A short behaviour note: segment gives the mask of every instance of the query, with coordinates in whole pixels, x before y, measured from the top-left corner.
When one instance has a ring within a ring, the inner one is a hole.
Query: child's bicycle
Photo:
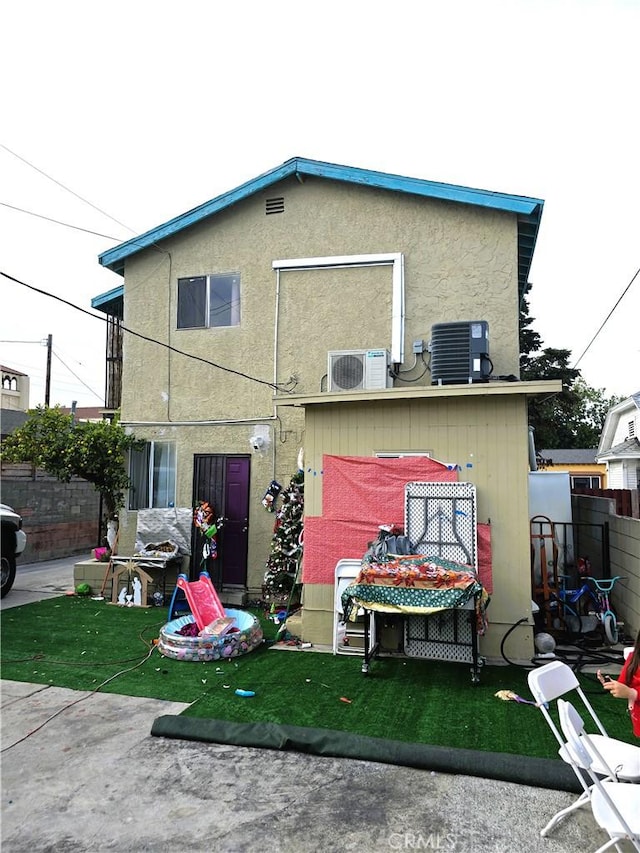
[[[618,580],[622,580],[621,575],[608,579],[597,579],[586,575],[585,582],[578,590],[566,590],[563,585],[558,591],[557,603],[564,612],[566,621],[566,614],[575,617],[579,623],[586,613],[593,612],[601,624],[605,639],[609,645],[617,645],[619,637],[619,624],[615,613],[611,608],[609,596]]]

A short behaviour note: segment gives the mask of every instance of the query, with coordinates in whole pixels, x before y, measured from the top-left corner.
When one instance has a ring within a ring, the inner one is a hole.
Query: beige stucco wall
[[[427,399],[390,403],[374,401],[363,404],[308,405],[305,446],[308,466],[319,473],[322,469],[322,454],[369,456],[382,451],[427,451],[440,461],[461,466],[459,479],[474,483],[477,490],[477,521],[491,524],[494,592],[489,610],[490,627],[482,643],[482,653],[491,658],[500,658],[500,643],[507,630],[525,616],[528,621],[510,635],[506,652],[510,659],[529,659],[534,653],[532,637],[529,522],[528,517],[528,434],[525,396],[513,386],[514,394],[498,397],[471,396],[467,397],[432,396]],[[331,644],[333,621],[333,592],[331,587],[305,587],[303,626],[305,640],[322,644]],[[322,515],[322,476],[308,478],[305,487],[305,512],[313,516]],[[335,554],[335,561],[355,555]],[[373,530],[381,519],[372,519]]]
[[[428,341],[433,323],[480,319],[489,321],[491,357],[495,374],[518,374],[517,225],[513,214],[306,177],[302,183],[291,178],[127,260],[125,274],[124,327],[174,349],[165,348],[125,332],[121,418],[140,438],[177,440],[178,505],[190,506],[194,453],[248,453],[254,421],[269,426],[271,441],[265,454],[252,454],[248,587],[259,590],[274,523],[259,501],[272,477],[286,484],[295,470],[299,448],[307,445],[303,409],[279,408],[276,421],[271,382],[285,383],[295,375],[295,393],[320,392],[327,371],[327,350],[391,347],[392,267],[274,272],[272,263],[275,259],[403,252],[405,265],[405,379],[430,386],[430,376],[420,359],[414,367],[413,339]],[[223,272],[241,273],[241,325],[232,328],[176,330],[177,278]],[[135,536],[135,515],[122,514],[121,550],[132,547]],[[265,216],[265,199],[282,195],[285,200],[285,213]],[[182,355],[186,352],[237,372],[232,373]],[[401,418],[393,418],[384,431],[387,444]],[[277,346],[275,340],[277,292],[278,296]],[[350,453],[358,442],[347,440]]]
[[[276,276],[271,263],[279,258],[401,252],[405,255],[405,370],[413,363],[412,340],[428,340],[433,322],[484,319],[490,323],[490,352],[496,374],[518,374],[518,332],[516,218],[510,214],[308,178],[302,185],[292,179],[270,189],[268,196],[285,195],[285,213],[265,217],[263,194],[250,199],[129,260],[126,267],[124,325],[142,334],[270,383],[273,377]],[[293,372],[299,376],[298,392],[317,390],[326,371],[326,352],[331,349],[391,346],[391,267],[281,273],[278,337],[278,382],[286,382]],[[125,335],[122,416],[125,421],[195,420],[271,414],[269,388],[165,350],[136,337]],[[179,277],[233,271],[241,273],[241,326],[206,330],[176,330],[176,282]],[[407,379],[414,379],[423,371],[420,365]],[[419,382],[430,384],[428,372]]]
[[[176,502],[178,506],[191,507],[194,454],[215,454],[234,453],[251,454],[249,519],[248,526],[248,580],[249,598],[259,595],[273,532],[274,516],[263,508],[261,500],[268,483],[275,478],[285,486],[297,468],[297,456],[302,440],[302,412],[294,412],[289,420],[289,432],[281,444],[280,424],[276,421],[260,423],[268,430],[268,445],[265,453],[252,453],[250,443],[255,427],[254,423],[209,425],[180,425],[148,427],[136,426],[134,431],[137,437],[150,441],[176,441],[177,454],[176,465]],[[122,512],[118,550],[122,554],[134,552],[136,528],[136,512]]]

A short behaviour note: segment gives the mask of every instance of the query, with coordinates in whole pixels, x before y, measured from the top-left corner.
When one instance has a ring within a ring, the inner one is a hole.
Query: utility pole
[[[46,373],[45,396],[45,407],[48,408],[50,404],[51,369],[52,347],[52,334],[49,334],[47,338],[47,362]]]

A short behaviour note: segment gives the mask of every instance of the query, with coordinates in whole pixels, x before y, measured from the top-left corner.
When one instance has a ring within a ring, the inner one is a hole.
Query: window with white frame
[[[602,480],[600,475],[571,475],[570,478],[571,484],[571,488],[580,489],[600,489]]]
[[[131,481],[128,508],[132,510],[151,508],[164,508],[175,505],[176,473],[176,446],[174,442],[150,441],[138,450],[131,450],[129,460],[129,476]]]
[[[207,275],[178,279],[177,306],[177,329],[227,327],[240,325],[240,274],[236,273]]]

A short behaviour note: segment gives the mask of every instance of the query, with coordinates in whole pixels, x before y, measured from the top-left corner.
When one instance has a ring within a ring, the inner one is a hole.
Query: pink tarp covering
[[[325,455],[323,459],[323,518],[344,520],[361,519],[373,524],[392,523],[402,527],[404,520],[404,500],[406,483],[413,481],[458,482],[458,474],[442,463],[427,457],[388,458],[339,456]]]
[[[323,517],[305,517],[303,583],[333,583],[335,565],[339,559],[362,557],[370,541],[376,538],[379,524],[395,524],[402,527],[404,523],[404,496],[406,483],[413,481],[435,481],[458,482],[457,472],[438,462],[427,457],[388,458],[340,456],[324,455],[323,460]]]
[[[477,523],[478,570],[478,580],[489,594],[493,594],[492,571],[491,532],[491,525],[486,523]]]
[[[403,528],[404,518],[405,487],[407,482],[458,482],[458,473],[443,464],[427,457],[384,458],[368,457],[348,457],[325,455],[323,459],[323,516],[305,518],[304,539],[303,583],[334,583],[335,564],[341,559],[361,559],[371,541],[376,538],[379,524],[394,524]],[[478,524],[478,541],[479,580],[491,593],[491,549],[489,525]]]
[[[329,520],[324,517],[306,517],[304,524],[304,555],[302,580],[304,584],[333,584],[336,563],[341,559],[361,559],[367,549],[369,540],[375,539],[378,531],[376,525],[370,521],[343,521]]]

